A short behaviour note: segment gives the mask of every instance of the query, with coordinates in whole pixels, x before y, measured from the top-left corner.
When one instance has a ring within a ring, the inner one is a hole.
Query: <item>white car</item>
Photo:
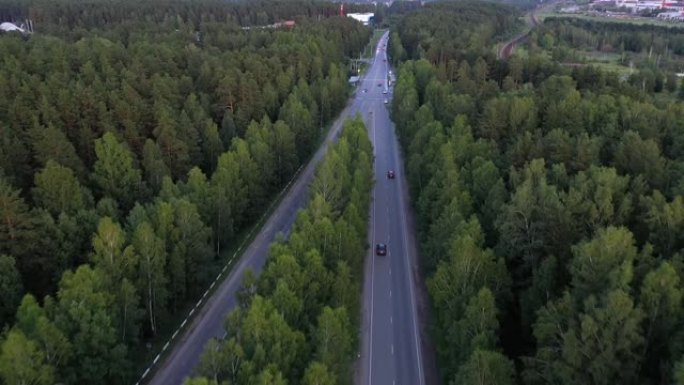
[[[385,99],[384,102],[384,104],[388,104],[388,99]]]

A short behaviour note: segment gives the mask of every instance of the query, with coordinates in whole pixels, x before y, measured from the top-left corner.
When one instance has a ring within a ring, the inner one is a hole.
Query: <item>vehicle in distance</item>
[[[388,104],[388,99],[385,99],[384,102],[384,104]]]
[[[387,252],[387,247],[386,245],[382,243],[378,243],[377,245],[376,243],[376,255],[381,256],[385,256]]]
[[[383,91],[383,94],[387,94],[388,92],[387,88],[386,90],[385,88]]]
[[[378,87],[382,86],[382,82],[379,82],[378,85]]]
[[[388,170],[387,174],[387,178],[390,179],[394,179],[395,177],[395,172],[392,170]]]

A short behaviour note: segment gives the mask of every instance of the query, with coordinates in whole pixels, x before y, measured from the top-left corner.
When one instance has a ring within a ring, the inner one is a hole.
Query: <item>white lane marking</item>
[[[400,210],[402,218],[402,231],[404,247],[404,259],[409,281],[409,287],[413,327],[414,341],[416,348],[416,358],[418,366],[419,385],[424,385],[421,346],[418,341],[417,320],[415,300],[413,286],[413,276],[409,261],[409,250],[407,240],[407,231],[406,226],[407,224],[406,215],[403,209],[405,207],[403,195],[404,187],[402,177],[400,174],[399,181],[399,200],[401,209]],[[398,154],[395,147],[394,146],[395,151],[394,155],[396,164],[402,168],[404,167],[399,165]]]
[[[390,288],[389,293],[390,299],[392,296],[392,291]]]
[[[392,343],[391,346],[391,354],[394,355],[394,347]]]
[[[394,317],[390,316],[390,323],[393,324],[393,318]]]
[[[374,273],[375,257],[371,250],[371,256],[372,260],[371,265],[371,298],[370,321],[369,346],[369,367],[368,380],[367,384],[371,385],[372,372],[373,330],[374,301]],[[375,207],[376,189],[374,186],[373,191],[373,212],[372,235],[373,243],[375,243]],[[371,121],[371,129],[373,137],[373,146],[374,158],[376,150],[375,147],[376,140],[374,116]],[[373,164],[374,172],[376,166],[374,162]]]

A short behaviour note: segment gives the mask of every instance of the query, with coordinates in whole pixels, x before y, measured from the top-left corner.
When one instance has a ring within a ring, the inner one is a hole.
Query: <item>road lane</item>
[[[328,133],[323,144],[315,154],[310,162],[301,170],[277,208],[269,218],[252,242],[245,250],[240,260],[234,267],[228,276],[199,310],[187,329],[181,332],[172,350],[164,357],[157,367],[152,366],[151,377],[144,378],[140,381],[155,385],[180,385],[187,377],[191,376],[205,345],[210,339],[223,337],[224,333],[223,327],[225,318],[236,305],[235,295],[240,286],[243,274],[248,268],[260,273],[265,263],[270,244],[278,233],[288,233],[295,220],[298,210],[304,207],[307,200],[308,186],[312,179],[315,168],[326,152],[329,143],[338,137],[345,120],[367,112],[365,94],[359,88]]]
[[[365,385],[424,385],[421,338],[418,328],[414,283],[416,247],[414,235],[408,232],[407,211],[408,196],[404,182],[404,173],[399,154],[399,146],[385,101],[392,93],[386,95],[381,92],[386,86],[389,67],[386,61],[376,59],[361,87],[368,89],[365,118],[375,152],[374,171],[376,182],[374,187],[370,223],[369,242],[371,246],[365,265],[363,297],[362,344],[357,383]],[[389,246],[387,256],[374,256],[376,243],[385,243]],[[389,34],[385,34],[380,41],[376,58],[386,58],[384,48]],[[395,179],[389,180],[386,175],[388,170],[395,170]]]

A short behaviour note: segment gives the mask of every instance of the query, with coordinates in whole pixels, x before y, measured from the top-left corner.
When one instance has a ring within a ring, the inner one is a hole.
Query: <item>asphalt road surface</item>
[[[417,307],[418,290],[415,285],[417,278],[416,251],[413,227],[407,215],[410,211],[408,193],[394,126],[389,117],[389,105],[385,102],[392,93],[384,94],[389,67],[386,58],[385,46],[389,37],[385,34],[378,45],[375,61],[360,88],[368,88],[368,93],[362,93],[364,116],[375,151],[374,171],[376,182],[374,188],[370,219],[369,242],[371,246],[364,267],[362,343],[356,379],[358,385],[425,385],[421,337]],[[375,256],[375,246],[379,242],[387,245],[387,256]],[[395,179],[387,179],[387,170],[395,171]]]
[[[211,338],[224,336],[224,320],[236,304],[235,294],[239,288],[243,274],[249,267],[256,272],[261,272],[266,260],[269,245],[278,233],[288,234],[298,212],[307,202],[307,190],[317,163],[321,160],[327,149],[329,142],[337,138],[344,121],[359,114],[368,114],[368,107],[382,112],[382,127],[389,127],[389,118],[384,108],[384,95],[382,91],[387,86],[378,87],[376,78],[388,65],[377,57],[373,65],[355,94],[328,133],[324,143],[315,154],[310,162],[302,170],[277,208],[248,247],[229,275],[206,302],[186,329],[180,335],[172,350],[152,370],[152,377],[147,377],[144,381],[154,385],[179,385],[188,377],[192,376],[194,368],[198,362],[204,346]],[[380,144],[383,153],[383,165],[398,161],[396,157],[396,143],[392,142],[392,153],[388,144]],[[399,249],[393,244],[390,248],[390,257],[398,256]],[[413,324],[395,320],[397,327],[406,327]],[[399,229],[393,229],[397,242],[401,239]],[[408,298],[406,293],[398,291],[399,298]],[[396,352],[398,357],[409,353],[408,349],[405,353]],[[389,134],[381,134],[381,138],[390,138]],[[404,277],[399,267],[398,277]],[[393,152],[395,159],[389,159]],[[422,385],[419,381],[411,384]],[[367,88],[369,92],[363,92],[363,88]],[[385,370],[379,366],[378,370]]]

